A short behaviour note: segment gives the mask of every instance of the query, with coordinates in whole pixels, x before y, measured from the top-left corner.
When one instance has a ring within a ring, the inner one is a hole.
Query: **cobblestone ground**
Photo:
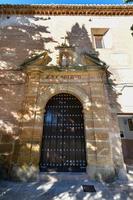
[[[118,180],[114,182],[109,184],[101,183],[93,181],[89,181],[87,178],[79,177],[79,180],[77,175],[73,176],[72,174],[64,174],[63,178],[58,177],[60,176],[49,175],[48,174],[46,178],[39,179],[38,181],[34,182],[18,182],[4,181],[0,181],[0,200],[113,200],[111,199],[118,200],[132,200],[133,198],[133,175],[129,177],[129,180],[124,182]],[[89,185],[94,185],[96,190],[96,192],[84,192],[82,186],[82,185]]]

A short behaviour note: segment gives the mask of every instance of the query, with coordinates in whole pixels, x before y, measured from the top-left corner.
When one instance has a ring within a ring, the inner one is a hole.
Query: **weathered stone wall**
[[[39,26],[35,26],[31,23],[27,17],[5,16],[1,16],[0,21],[0,81],[0,101],[1,105],[0,110],[0,165],[4,165],[5,172],[0,170],[1,175],[8,173],[9,169],[12,164],[12,160],[16,160],[18,148],[17,144],[18,144],[21,131],[21,124],[22,110],[25,99],[25,93],[26,87],[25,80],[26,82],[26,77],[25,73],[21,69],[20,64],[27,58],[36,51],[44,50],[44,41],[38,31],[47,32],[45,27]],[[29,17],[30,19],[33,17]]]
[[[15,144],[17,141],[19,137],[20,133],[21,110],[24,97],[25,85],[25,77],[24,73],[21,72],[16,70],[1,70],[0,89],[0,104],[1,102],[0,110],[0,141],[0,165],[4,165],[5,172],[4,170],[4,172],[0,170],[1,175],[4,174],[8,173],[8,171],[11,165],[14,151]]]

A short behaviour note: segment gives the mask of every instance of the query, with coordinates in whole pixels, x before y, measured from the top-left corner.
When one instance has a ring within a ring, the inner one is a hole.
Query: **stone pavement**
[[[133,175],[128,176],[128,181],[124,181],[116,180],[115,182],[108,184],[88,180],[86,174],[80,173],[81,174],[73,173],[48,173],[44,175],[44,174],[45,173],[41,174],[38,181],[34,182],[18,182],[4,181],[0,181],[0,200],[114,200],[129,200],[133,199]],[[96,192],[84,192],[82,186],[83,184],[90,185],[94,185],[96,190]]]

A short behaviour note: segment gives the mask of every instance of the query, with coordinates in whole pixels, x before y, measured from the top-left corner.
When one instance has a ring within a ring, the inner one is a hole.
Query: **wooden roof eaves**
[[[3,15],[75,15],[96,16],[133,16],[133,5],[10,5],[6,4],[4,5],[0,5],[0,14]]]

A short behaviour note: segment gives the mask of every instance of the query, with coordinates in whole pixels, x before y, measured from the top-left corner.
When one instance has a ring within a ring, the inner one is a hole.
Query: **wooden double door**
[[[85,140],[84,129],[83,110],[81,102],[74,96],[70,94],[65,93],[61,93],[52,97],[48,102],[45,109],[46,111],[44,115],[44,121],[43,134],[41,151],[40,168],[41,171],[65,171],[63,172],[72,171],[76,172],[81,171],[86,171],[86,161]]]

